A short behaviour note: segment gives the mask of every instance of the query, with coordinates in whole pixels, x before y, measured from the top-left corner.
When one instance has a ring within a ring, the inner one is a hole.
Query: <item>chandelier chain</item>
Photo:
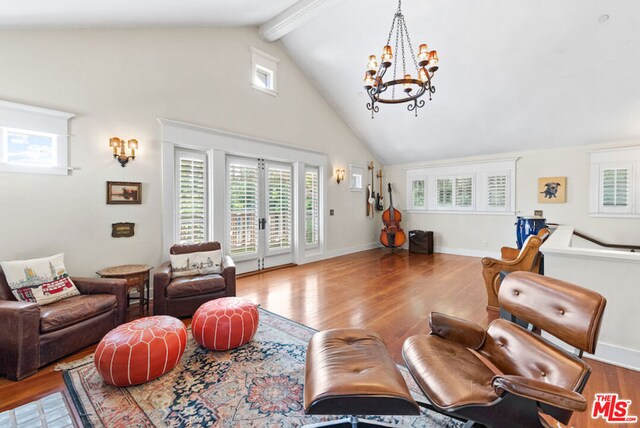
[[[394,19],[394,23],[395,23],[397,19],[398,21],[396,28],[396,34],[394,50],[396,57],[397,57],[398,53],[399,34],[401,26],[401,24],[399,21],[398,17],[402,15],[396,14],[396,16]],[[393,61],[393,80],[396,80],[397,68],[398,63],[397,59]],[[392,99],[395,99],[395,86],[392,86]]]
[[[404,21],[404,18],[402,22],[404,27],[404,31],[407,35],[407,40],[409,47],[412,59],[417,72],[419,68],[417,61],[416,56],[414,52],[406,23],[405,19]],[[403,53],[403,61],[404,59],[404,51]]]
[[[399,24],[400,29],[401,47],[402,59],[403,79],[406,74],[406,70],[405,49],[405,33],[404,28],[406,28],[406,24],[404,23],[404,19],[401,15],[400,20],[400,26]],[[407,39],[408,37],[408,32],[407,34]]]

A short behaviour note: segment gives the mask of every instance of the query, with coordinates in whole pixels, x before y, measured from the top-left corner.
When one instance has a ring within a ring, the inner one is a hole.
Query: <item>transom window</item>
[[[73,114],[40,108],[26,105],[0,101],[0,171],[53,174],[68,174],[68,120],[74,116]]]

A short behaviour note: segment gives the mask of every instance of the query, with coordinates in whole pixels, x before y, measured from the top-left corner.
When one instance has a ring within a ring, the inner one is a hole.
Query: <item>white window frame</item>
[[[305,196],[303,203],[305,211],[304,220],[304,235],[303,239],[305,246],[306,250],[319,248],[321,243],[322,219],[322,214],[321,171],[321,167],[313,165],[305,165],[304,171],[305,179],[304,183],[305,191]],[[306,226],[307,228],[306,219],[306,176],[307,172],[312,172],[317,174],[317,182],[318,212],[317,214],[318,218],[317,241],[312,243],[308,243],[306,239]]]
[[[366,170],[364,166],[359,165],[349,164],[349,189],[352,191],[364,191],[365,184],[366,180],[365,172]],[[357,179],[358,175],[360,178],[359,183]]]
[[[598,150],[590,152],[590,190],[589,213],[591,217],[617,217],[640,218],[640,177],[640,146]],[[629,183],[628,206],[605,206],[603,203],[603,172],[608,169],[629,169]]]
[[[174,201],[174,230],[175,234],[174,243],[180,243],[180,187],[180,158],[185,157],[192,157],[203,162],[205,166],[204,187],[204,200],[205,220],[204,224],[205,230],[203,243],[210,239],[210,214],[209,191],[209,160],[206,152],[179,147],[176,147],[174,153],[175,187],[176,189]]]
[[[69,137],[68,132],[68,122],[75,114],[0,100],[0,172],[67,175],[69,171],[68,154]],[[51,165],[30,165],[18,163],[13,163],[6,161],[6,141],[7,131],[15,131],[35,135],[48,136],[55,139],[55,163]]]
[[[515,214],[515,183],[517,158],[509,158],[475,162],[466,162],[446,164],[439,164],[406,169],[406,194],[409,212],[420,213],[429,212],[474,214],[511,215]],[[506,175],[506,184],[507,190],[505,207],[489,207],[487,202],[488,188],[488,178],[492,175]],[[456,178],[472,178],[472,205],[467,207],[460,206],[456,198]],[[438,206],[437,181],[438,179],[452,179],[452,205]],[[425,207],[413,206],[412,195],[412,181],[425,180]]]
[[[251,73],[250,82],[252,87],[257,90],[274,96],[278,96],[277,87],[277,65],[280,61],[279,59],[264,52],[254,47],[251,47]],[[268,87],[264,87],[259,81],[258,74],[259,72],[266,73],[269,78],[269,83]]]
[[[408,203],[408,210],[421,210],[426,208],[427,204],[427,182],[426,178],[416,178],[414,179],[408,180],[408,189],[407,193],[408,195],[407,199]],[[415,205],[413,196],[413,182],[419,182],[423,182],[423,193],[424,193],[423,197],[424,201],[423,200],[423,205]]]

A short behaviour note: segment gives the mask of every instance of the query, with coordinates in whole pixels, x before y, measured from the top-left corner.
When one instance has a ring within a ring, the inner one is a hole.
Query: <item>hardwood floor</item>
[[[389,250],[376,249],[309,264],[238,278],[237,291],[238,296],[250,299],[268,310],[319,330],[342,327],[362,327],[377,331],[385,340],[395,361],[402,363],[401,352],[402,343],[409,336],[428,332],[427,317],[430,311],[437,311],[467,319],[485,326],[491,321],[485,309],[486,297],[479,258],[439,254],[427,255],[413,254],[403,251],[393,253]],[[632,400],[631,414],[640,416],[640,373],[590,360],[593,371],[585,392],[590,408],[594,394],[601,392],[617,392],[622,398]],[[60,372],[55,372],[52,365],[41,370],[35,375],[21,382],[12,382],[0,377],[0,411],[19,405],[56,390],[65,390]],[[586,412],[574,415],[570,425],[577,428],[608,426],[604,421],[593,421]],[[94,352],[95,345],[63,360],[71,361]],[[137,316],[137,306],[130,309],[131,316]]]

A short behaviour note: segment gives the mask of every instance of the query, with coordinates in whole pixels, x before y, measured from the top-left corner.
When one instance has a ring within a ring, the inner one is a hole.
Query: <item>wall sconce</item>
[[[122,167],[125,167],[128,162],[135,159],[135,150],[138,149],[138,141],[134,139],[129,139],[127,143],[129,150],[128,154],[125,145],[125,141],[117,137],[112,137],[109,142],[109,146],[113,148],[113,157],[118,160]]]
[[[336,169],[336,172],[335,170],[337,184],[341,184],[339,183],[344,180],[345,172],[345,170],[343,169]]]

